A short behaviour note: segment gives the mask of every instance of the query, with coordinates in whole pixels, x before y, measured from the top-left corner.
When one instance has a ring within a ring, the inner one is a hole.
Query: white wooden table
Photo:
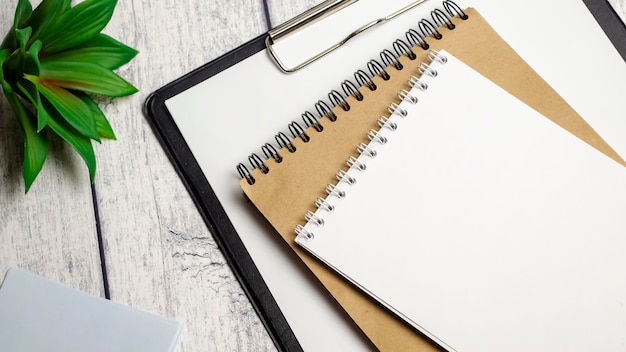
[[[18,266],[84,291],[183,322],[185,330],[177,351],[258,351],[275,349],[272,342],[222,256],[183,185],[156,138],[142,110],[147,94],[266,31],[269,25],[276,25],[317,4],[322,0],[254,0],[192,0],[162,1],[120,0],[113,18],[104,32],[141,51],[139,55],[118,72],[141,90],[128,98],[101,101],[101,105],[119,139],[95,145],[98,163],[97,177],[92,187],[84,163],[68,145],[55,140],[44,168],[29,193],[25,196],[21,172],[23,147],[19,129],[5,99],[0,100],[0,278],[10,266]],[[0,7],[1,35],[9,29],[17,0],[5,0]],[[612,0],[620,12],[626,12],[623,0]]]
[[[120,0],[113,17],[104,32],[140,51],[136,58],[118,72],[141,91],[127,98],[101,101],[101,106],[112,124],[118,140],[95,145],[98,164],[96,180],[92,188],[85,165],[69,145],[55,139],[43,170],[26,196],[22,176],[23,144],[18,126],[3,97],[0,101],[0,282],[9,266],[18,266],[72,287],[147,311],[178,319],[186,328],[176,351],[251,351],[274,350],[273,344],[219,250],[141,110],[149,93],[268,30],[268,21],[274,26],[321,2],[317,0],[288,1],[284,0],[220,0],[212,1],[192,0],[162,1]],[[3,37],[12,23],[17,0],[6,0],[0,6],[0,31]]]

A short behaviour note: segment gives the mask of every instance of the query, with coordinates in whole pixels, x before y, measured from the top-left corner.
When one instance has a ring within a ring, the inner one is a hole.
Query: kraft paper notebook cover
[[[432,61],[422,79],[427,88],[412,88],[410,96],[398,105],[406,114],[391,116],[375,139],[366,145],[377,154],[362,153],[354,162],[367,168],[348,168],[323,202],[333,206],[333,212],[321,207],[312,214],[305,226],[298,228],[297,243],[391,311],[449,351],[618,351],[626,345],[624,334],[626,283],[618,279],[626,274],[626,218],[626,169],[526,106],[444,50]]]
[[[381,60],[378,54],[384,48],[394,51],[392,43],[410,28],[418,28],[418,19],[430,19],[430,11],[436,8],[442,9],[441,3],[429,2],[366,34],[338,51],[291,75],[282,74],[266,54],[262,36],[156,92],[148,102],[148,111],[158,133],[235,271],[279,346],[284,327],[266,314],[267,303],[275,300],[300,343],[307,349],[352,350],[372,348],[356,337],[349,323],[298,260],[242,197],[235,165],[256,150],[262,155],[260,146],[279,130],[290,133],[285,125],[290,120],[300,120],[300,115],[307,110],[315,112],[314,101],[324,98],[330,89],[343,90],[339,83],[345,79],[354,80],[353,74],[357,69],[368,70],[366,63],[372,58]],[[602,114],[615,109],[614,91],[599,99],[592,88],[565,83],[572,72],[580,73],[580,65],[590,57],[603,56],[606,65],[599,69],[612,71],[611,84],[626,76],[613,48],[582,3],[570,3],[562,0],[550,3],[543,13],[521,8],[519,16],[512,16],[509,6],[487,1],[469,1],[460,3],[463,8],[473,4],[517,51],[565,94],[604,135],[607,130],[612,145],[624,150],[616,136],[623,128],[613,124],[614,114]],[[480,16],[471,16],[474,10],[468,10],[471,19],[458,23],[454,30],[441,29],[443,40],[426,39],[432,47],[448,49],[495,82],[502,74],[501,83],[519,94],[527,94],[525,101],[548,116],[551,110],[558,117],[566,117],[560,123],[619,161],[618,156],[513,50]],[[379,349],[392,350],[433,348],[426,340],[330,273],[324,269],[313,269],[321,281],[335,280],[330,288],[346,310],[369,312],[356,317],[356,322]],[[347,26],[352,29],[401,7],[401,1],[377,5],[386,7],[368,16],[360,9],[342,19],[354,21]],[[385,114],[388,103],[395,99],[399,89],[391,84],[400,84],[406,88],[406,77],[398,80],[390,69],[392,79],[378,85],[388,90],[389,98],[381,99],[378,110]],[[556,53],[549,58],[542,55],[544,49],[555,45],[553,38],[545,35],[545,28],[526,26],[530,18],[539,23],[557,23]],[[589,52],[578,53],[576,36],[588,39]],[[587,80],[592,86],[606,81],[606,75],[602,80],[596,76]],[[300,220],[308,205],[291,213]],[[568,8],[569,16],[554,16],[562,8]],[[291,227],[284,235],[293,243],[294,234]],[[582,96],[593,96],[594,108],[584,100]],[[425,50],[414,51],[419,58],[424,59]],[[379,112],[369,122],[376,127]],[[546,6],[537,0],[532,6]],[[269,311],[280,315],[275,306]],[[318,334],[330,337],[320,341]],[[335,170],[326,177],[334,178]],[[595,104],[603,107],[596,112]],[[322,22],[328,28],[338,28]]]

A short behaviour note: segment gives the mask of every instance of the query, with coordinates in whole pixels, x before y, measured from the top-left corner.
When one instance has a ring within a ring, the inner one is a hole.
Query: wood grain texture
[[[626,0],[608,0],[609,3],[620,17],[625,24],[626,22]]]
[[[325,0],[300,0],[296,1],[280,0],[267,0],[267,3],[270,21],[273,27],[275,27],[313,7],[323,2]]]
[[[183,323],[185,328],[177,351],[274,351],[274,346],[258,317],[224,259],[184,186],[154,134],[142,109],[148,94],[173,80],[266,31],[265,15],[261,1],[215,1],[185,0],[174,2],[158,2],[138,0],[119,1],[114,17],[105,32],[139,50],[140,54],[119,72],[140,89],[140,93],[127,98],[101,102],[119,139],[113,143],[105,143],[98,151],[100,167],[96,185],[111,299],[140,309],[175,318]]]
[[[25,195],[22,173],[23,157],[23,141],[20,129],[6,99],[2,96],[0,100],[0,210],[0,282],[9,267],[16,266],[26,269],[48,278],[96,295],[104,295],[92,198],[88,172],[82,160],[69,145],[57,139],[51,139],[51,143],[49,155],[41,173],[31,188],[29,193]],[[0,31],[3,38],[12,24],[17,0],[3,1],[0,7]]]

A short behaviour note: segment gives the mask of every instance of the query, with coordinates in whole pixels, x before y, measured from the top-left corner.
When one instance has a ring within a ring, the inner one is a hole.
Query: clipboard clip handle
[[[273,47],[274,43],[281,38],[306,26],[314,22],[332,14],[344,8],[357,2],[359,0],[328,0],[320,4],[269,31],[265,41],[267,50],[274,62],[283,73],[293,73],[307,66],[332,52],[345,44],[351,39],[363,32],[375,26],[388,21],[414,8],[428,0],[418,0],[411,3],[397,11],[387,16],[376,19],[360,27],[349,34],[345,38],[301,63],[293,67],[287,67],[278,56]]]

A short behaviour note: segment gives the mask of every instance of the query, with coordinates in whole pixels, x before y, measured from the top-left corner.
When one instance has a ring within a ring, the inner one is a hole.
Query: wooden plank
[[[16,266],[29,270],[43,276],[95,295],[104,295],[103,285],[90,183],[87,170],[82,160],[69,145],[56,138],[52,139],[48,158],[41,173],[31,188],[29,193],[25,195],[22,175],[23,149],[23,142],[20,129],[3,95],[0,99],[0,210],[0,282],[9,267]],[[0,8],[0,18],[2,37],[12,24],[17,0],[7,0]]]
[[[325,1],[323,0],[301,0],[297,1],[277,0],[267,0],[269,16],[272,26],[275,27],[313,7]]]
[[[614,10],[622,20],[622,21],[626,23],[626,0],[608,0],[608,3],[611,5]]]
[[[139,50],[139,57],[118,72],[140,89],[139,94],[126,98],[103,102],[105,114],[109,117],[118,138],[117,142],[105,142],[99,150],[100,169],[96,184],[98,205],[100,213],[111,298],[116,301],[179,320],[186,326],[178,351],[251,351],[274,350],[274,345],[217,247],[181,181],[166,156],[141,109],[149,93],[265,31],[266,27],[262,3],[242,0],[209,2],[197,0],[183,0],[175,2],[154,2],[131,0],[119,3],[112,21],[105,32]]]

